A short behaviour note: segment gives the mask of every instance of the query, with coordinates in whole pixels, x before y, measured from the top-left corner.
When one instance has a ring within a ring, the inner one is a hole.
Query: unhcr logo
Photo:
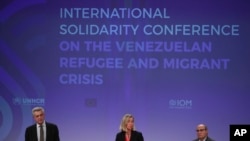
[[[182,99],[172,99],[170,100],[169,101],[169,108],[172,109],[192,109],[192,100]]]
[[[13,98],[13,104],[16,105],[44,105],[45,103],[45,99],[43,98],[25,98],[15,97],[17,98]]]

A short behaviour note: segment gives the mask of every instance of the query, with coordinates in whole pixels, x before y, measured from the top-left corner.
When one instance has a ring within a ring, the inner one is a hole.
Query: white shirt
[[[198,140],[201,141],[206,141],[207,137],[206,137],[202,140]]]
[[[38,141],[40,141],[40,125],[38,124],[36,124],[37,130],[37,135]],[[46,127],[45,120],[42,125],[42,127],[44,131],[44,140],[46,140]]]

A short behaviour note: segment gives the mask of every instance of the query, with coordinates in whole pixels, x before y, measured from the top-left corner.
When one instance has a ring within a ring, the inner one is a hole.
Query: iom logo
[[[170,100],[169,101],[169,108],[172,109],[192,109],[192,100],[184,99],[172,99]]]
[[[16,105],[41,105],[41,106],[45,105],[45,99],[43,98],[25,98],[15,97],[17,98],[13,98],[13,104]]]

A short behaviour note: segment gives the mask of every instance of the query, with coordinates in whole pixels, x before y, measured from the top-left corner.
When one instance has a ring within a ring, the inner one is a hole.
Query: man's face
[[[36,111],[33,113],[33,117],[36,123],[41,124],[44,122],[44,117],[45,117],[43,112],[41,111]]]
[[[206,136],[207,138],[208,132],[205,127],[206,126],[198,126],[196,130],[197,134],[197,137],[200,139],[204,139]]]

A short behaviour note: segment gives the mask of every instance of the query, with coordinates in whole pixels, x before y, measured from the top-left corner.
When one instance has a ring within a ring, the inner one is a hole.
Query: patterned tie
[[[43,127],[44,126],[40,125],[40,141],[44,141],[44,132]]]

